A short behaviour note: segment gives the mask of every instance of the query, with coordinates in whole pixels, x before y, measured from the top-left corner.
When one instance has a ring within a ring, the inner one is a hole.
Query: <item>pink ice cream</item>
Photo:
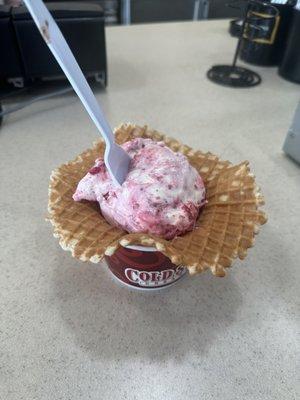
[[[129,232],[137,232],[153,234],[167,239],[171,239],[193,229],[200,209],[205,203],[205,191],[204,184],[196,169],[191,166],[183,154],[174,152],[162,142],[155,142],[150,139],[137,138],[122,145],[132,159],[127,177],[121,187],[116,187],[112,181],[102,159],[97,159],[95,164],[79,183],[73,198],[76,202],[83,199],[98,202],[104,218],[112,225],[117,226]]]

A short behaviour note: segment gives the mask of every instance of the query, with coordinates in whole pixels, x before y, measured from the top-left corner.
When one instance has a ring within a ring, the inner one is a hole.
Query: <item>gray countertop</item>
[[[217,278],[208,273],[184,279],[170,289],[153,294],[134,292],[117,285],[103,264],[96,265],[79,262],[61,249],[53,237],[50,225],[45,222],[48,180],[51,170],[91,145],[98,134],[77,98],[72,94],[41,102],[10,116],[0,130],[1,219],[0,330],[0,397],[7,400],[62,399],[155,399],[292,400],[300,397],[296,382],[297,343],[296,336],[298,326],[297,313],[299,270],[300,175],[298,166],[283,155],[281,148],[299,98],[299,87],[278,77],[275,68],[252,68],[262,74],[263,83],[256,88],[236,90],[214,85],[206,79],[205,73],[212,64],[231,62],[236,42],[227,33],[228,21],[215,21],[107,28],[109,85],[106,91],[98,91],[97,95],[113,126],[125,121],[149,125],[194,147],[211,151],[234,162],[248,159],[266,198],[266,210],[270,219],[257,238],[257,243],[244,262],[236,262],[225,278]]]

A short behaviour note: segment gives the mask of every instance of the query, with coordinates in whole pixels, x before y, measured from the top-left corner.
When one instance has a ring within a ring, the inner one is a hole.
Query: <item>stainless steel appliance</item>
[[[283,148],[284,152],[292,158],[299,163],[300,163],[300,101],[299,103],[295,113],[294,118],[285,140]]]

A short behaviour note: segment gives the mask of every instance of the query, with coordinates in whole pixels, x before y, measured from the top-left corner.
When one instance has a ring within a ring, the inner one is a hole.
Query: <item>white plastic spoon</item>
[[[104,161],[109,172],[115,184],[122,185],[127,175],[130,161],[130,157],[120,146],[115,143],[113,132],[102,111],[93,93],[80,68],[67,43],[59,28],[46,7],[41,0],[24,0],[24,1],[42,36],[73,87],[96,126],[105,140],[106,146],[104,157]]]

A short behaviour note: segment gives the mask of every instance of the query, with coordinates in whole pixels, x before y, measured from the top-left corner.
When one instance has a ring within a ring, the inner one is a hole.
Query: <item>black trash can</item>
[[[277,4],[275,0],[271,2],[267,1],[250,1],[249,8],[241,45],[240,58],[244,61],[253,64],[263,66],[274,66],[279,65],[283,57],[290,28],[294,6],[298,0],[288,0],[283,4]]]
[[[296,83],[300,83],[300,9],[293,9],[293,17],[285,51],[282,61],[279,68],[279,74],[286,79]]]

